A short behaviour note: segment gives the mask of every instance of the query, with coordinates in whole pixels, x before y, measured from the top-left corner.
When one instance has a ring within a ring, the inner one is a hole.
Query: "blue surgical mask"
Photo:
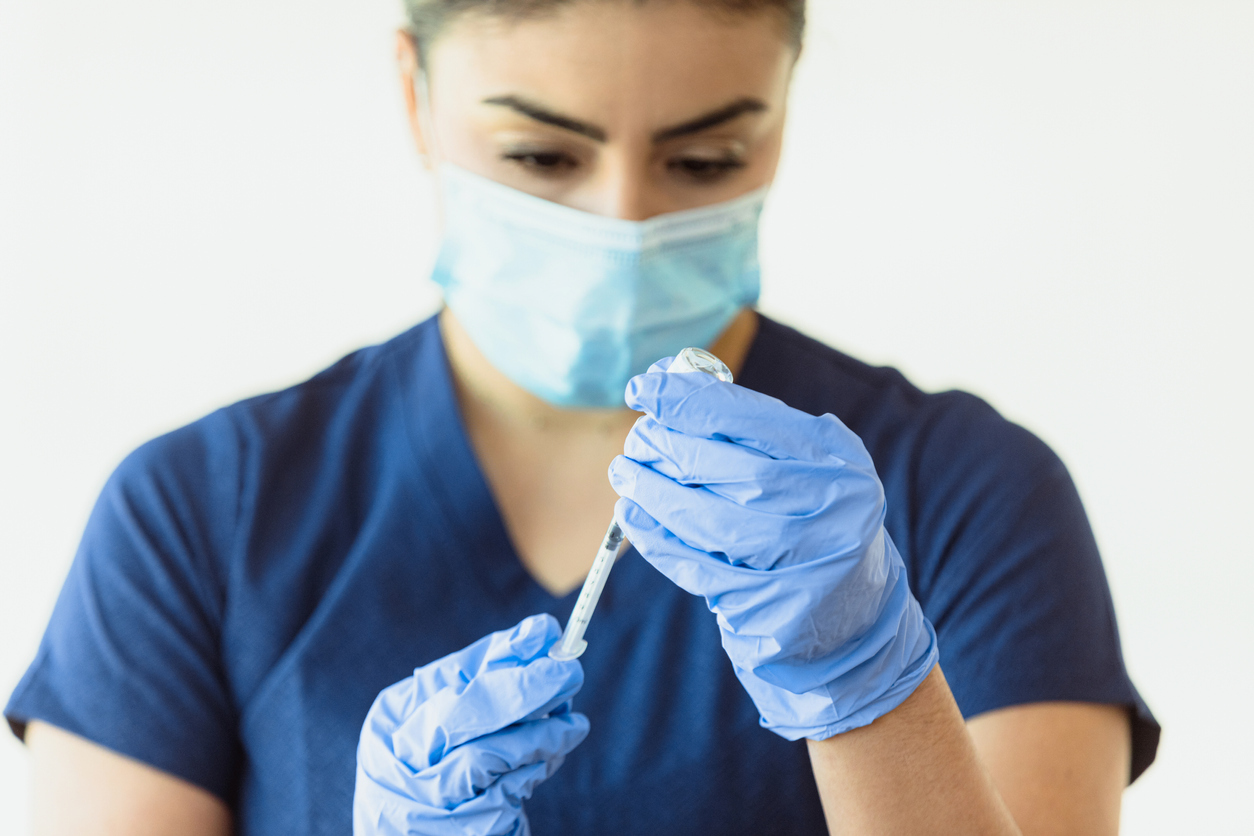
[[[657,360],[690,345],[708,347],[744,306],[755,303],[759,294],[757,234],[766,188],[720,204],[656,216],[640,222],[593,215],[524,193],[445,163],[440,169],[445,233],[432,278],[443,288],[445,301],[478,349],[513,382],[551,403],[563,407],[605,408],[622,406],[626,382]]]

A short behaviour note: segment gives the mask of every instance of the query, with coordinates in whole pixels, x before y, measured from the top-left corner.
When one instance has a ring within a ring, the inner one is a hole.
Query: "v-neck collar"
[[[436,314],[415,328],[416,343],[411,353],[397,364],[398,382],[410,442],[417,464],[428,480],[457,547],[449,552],[449,559],[467,565],[479,583],[504,604],[512,606],[523,600],[536,608],[557,613],[572,608],[579,589],[557,597],[546,589],[526,570],[508,534],[504,521],[471,445],[453,386],[452,375]],[[759,314],[759,326],[744,361],[740,383],[756,388],[755,364],[764,332],[771,322]]]
[[[541,586],[522,564],[471,444],[457,400],[437,315],[418,326],[423,332],[410,362],[399,367],[402,402],[412,447],[417,463],[430,483],[458,548],[449,558],[468,565],[480,584],[505,603],[512,605],[520,600],[534,601],[538,607],[548,610],[571,608],[578,590],[557,597]]]

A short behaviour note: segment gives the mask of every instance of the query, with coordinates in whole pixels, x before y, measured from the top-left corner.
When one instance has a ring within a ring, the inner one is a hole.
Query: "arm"
[[[837,832],[1042,833],[1111,833],[1130,762],[1127,718],[1111,723],[1111,708],[1029,705],[977,723],[980,746],[965,724],[936,661],[930,627],[906,585],[903,561],[879,523],[884,518],[883,494],[867,451],[837,418],[805,415],[765,396],[691,376],[646,374],[632,380],[627,403],[649,416],[636,424],[611,472],[621,525],[644,558],[686,590],[704,596],[719,618],[724,647],[767,726],[788,739],[809,738],[814,771],[826,813]],[[1059,602],[1082,603],[1087,613],[1109,612],[1109,601],[1095,554],[1050,541],[1052,555],[1079,554],[1077,572],[1055,559],[1039,588],[1056,594],[1034,596],[1030,617],[1011,618],[1003,611],[1015,598],[996,594],[1016,568],[1046,563],[1023,559],[996,561],[985,571],[946,574],[948,590],[930,586],[935,610],[964,612],[968,659],[987,658],[988,630],[1020,631],[1059,624]],[[1084,635],[1041,642],[1047,630],[1031,630],[1030,652],[1061,645],[1073,664],[1102,671],[1118,664],[1117,637],[1090,632],[1095,652],[1085,655]],[[1071,485],[1059,463],[1042,479],[1024,480],[1027,508],[1040,506],[1045,485]],[[978,611],[983,623],[952,601],[969,601],[974,588],[996,606]],[[977,491],[978,507],[999,508]],[[1004,660],[1006,665],[1026,664],[1022,653]],[[1050,533],[1060,526],[1048,519],[1039,529]],[[992,488],[1018,482],[995,477]],[[1017,576],[1017,590],[1033,589]],[[1020,537],[1039,548],[1042,538]],[[967,683],[982,675],[967,669]]]
[[[226,804],[209,792],[162,771],[126,757],[56,727],[33,721],[26,730],[26,742],[32,758],[33,832],[42,836],[227,836],[231,831],[231,816]]]
[[[1020,833],[980,759],[939,667],[935,667],[923,682],[900,706],[866,726],[819,741],[808,740],[809,752],[828,824],[832,834],[894,834],[903,833],[962,834],[968,836]]]
[[[226,592],[219,582],[218,542],[229,540],[235,526],[215,519],[216,514],[234,515],[231,455],[207,441],[206,421],[144,445],[120,464],[98,498],[33,663],[9,699],[5,714],[15,727],[26,726],[24,737],[31,755],[34,832],[42,834],[228,834],[231,819],[221,798],[230,798],[240,766],[236,712],[227,682],[220,627]]]
[[[1031,836],[1053,836],[1057,834],[1092,834],[1096,836],[1114,836],[1118,833],[1122,790],[1128,784],[1131,753],[1131,736],[1128,712],[1123,706],[1068,702],[1027,704],[993,711],[972,718],[967,725],[975,746],[996,787],[1024,834]]]
[[[1130,737],[1126,710],[1117,706],[1074,703],[1039,703],[993,711],[971,720],[966,729],[939,666],[903,704],[868,726],[820,741],[808,741],[810,756],[829,825],[833,834],[921,833],[1058,835],[1086,834],[1115,836],[1118,832],[1121,794],[1128,777]]]

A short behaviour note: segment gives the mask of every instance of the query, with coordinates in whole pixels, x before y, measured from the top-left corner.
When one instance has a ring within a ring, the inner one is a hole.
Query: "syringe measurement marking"
[[[604,568],[606,563],[615,559],[624,536],[621,531],[616,524],[613,530],[608,533],[589,572],[595,576],[599,574]],[[595,586],[583,588],[577,601],[571,618],[581,626],[585,626],[590,620],[590,605],[593,597],[599,589]]]
[[[588,645],[583,636],[625,537],[616,521],[612,521],[583,585],[570,618],[560,638],[549,651],[550,657],[561,660],[571,660],[581,655]],[[695,372],[709,374],[726,383],[732,383],[732,373],[717,357],[702,349],[689,347],[680,352],[670,366],[667,373],[682,373]]]

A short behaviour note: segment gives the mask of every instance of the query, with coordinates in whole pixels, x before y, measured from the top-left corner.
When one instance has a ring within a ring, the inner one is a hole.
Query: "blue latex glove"
[[[412,676],[382,691],[367,715],[359,741],[354,807],[354,836],[404,836],[408,834],[505,834],[523,836],[531,832],[521,803],[562,764],[566,755],[586,737],[590,728],[586,716],[570,712],[570,700],[583,684],[583,669],[577,661],[556,661],[546,655],[560,634],[560,626],[550,614],[529,616],[512,629],[493,633],[465,648],[416,670]]]
[[[869,455],[857,436],[832,415],[812,416],[765,395],[701,374],[665,374],[670,357],[629,381],[626,405],[645,414],[629,433],[624,453],[611,464],[609,479],[620,496],[615,513],[628,538],[645,559],[686,591],[705,597],[720,626],[724,648],[761,715],[761,724],[788,739],[822,739],[869,723],[899,705],[928,674],[938,659],[935,634],[908,587],[904,564],[884,528],[885,498]]]

